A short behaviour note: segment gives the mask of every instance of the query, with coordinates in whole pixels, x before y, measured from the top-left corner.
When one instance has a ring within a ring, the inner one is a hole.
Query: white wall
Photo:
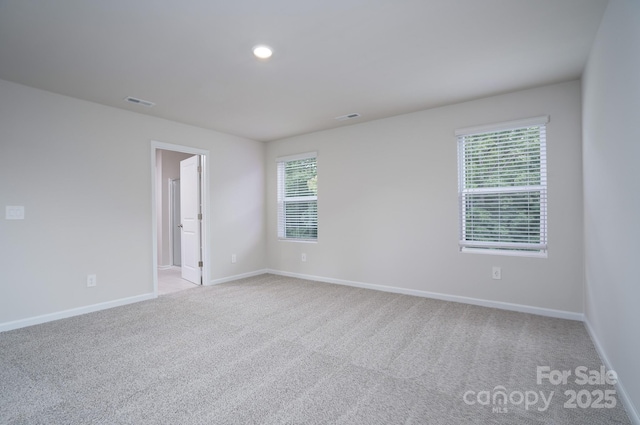
[[[618,373],[629,400],[635,402],[635,421],[639,424],[638,413],[640,409],[640,332],[637,328],[640,324],[640,215],[640,128],[638,124],[640,117],[640,2],[633,0],[616,0],[609,3],[587,65],[583,81],[584,191],[586,286],[586,321],[594,339],[599,344],[601,353]]]
[[[573,313],[579,318],[583,310],[583,278],[580,83],[573,81],[340,128],[272,142],[267,145],[267,247],[269,268],[277,271],[319,277],[326,280],[340,280],[530,306]],[[460,253],[458,247],[457,146],[454,131],[458,128],[538,116],[550,114],[548,129],[549,258],[526,258]],[[319,240],[316,244],[277,241],[276,222],[276,157],[308,151],[318,151]],[[502,266],[502,281],[491,280],[492,265]],[[300,262],[301,252],[307,253],[307,263]]]
[[[257,142],[66,97],[0,80],[0,284],[0,328],[6,323],[151,293],[153,289],[152,270],[151,140],[210,150],[210,212],[212,281],[265,269],[264,230],[264,145]],[[4,220],[5,205],[24,205],[27,219],[19,221]],[[86,288],[86,275],[97,273],[97,288]],[[232,265],[228,259],[232,251],[238,253],[238,263]]]

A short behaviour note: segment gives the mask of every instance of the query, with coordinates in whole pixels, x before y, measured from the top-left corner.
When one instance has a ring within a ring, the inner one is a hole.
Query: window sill
[[[470,248],[461,248],[460,253],[471,254],[495,255],[504,256],[529,257],[534,258],[548,258],[548,252],[532,252],[520,251],[498,250],[492,249]]]
[[[283,238],[278,238],[278,241],[281,242],[295,242],[300,243],[315,244],[319,241],[316,240],[306,239]]]

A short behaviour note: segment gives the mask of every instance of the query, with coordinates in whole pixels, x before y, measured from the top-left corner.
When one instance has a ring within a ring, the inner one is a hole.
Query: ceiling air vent
[[[126,96],[125,101],[135,104],[147,107],[151,107],[155,106],[155,103],[145,100],[133,97],[127,97]]]
[[[339,121],[343,121],[352,119],[360,117],[360,114],[358,113],[353,113],[349,114],[337,117],[335,119]]]

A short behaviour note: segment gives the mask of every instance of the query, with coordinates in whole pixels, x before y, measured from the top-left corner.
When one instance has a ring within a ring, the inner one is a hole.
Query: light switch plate
[[[25,218],[25,213],[24,206],[6,206],[6,219],[9,220],[21,220]]]

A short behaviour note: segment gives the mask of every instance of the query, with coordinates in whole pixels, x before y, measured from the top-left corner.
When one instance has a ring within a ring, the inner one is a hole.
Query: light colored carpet
[[[579,386],[571,376],[566,386],[536,383],[536,366],[572,371],[580,365],[596,371],[602,365],[582,323],[408,296],[269,275],[173,293],[149,301],[8,332],[0,333],[0,423],[7,424],[516,424],[629,424],[619,398],[615,408],[564,408],[566,390],[614,390],[608,385]],[[549,408],[541,412],[542,400],[526,409],[524,403],[515,404],[526,391],[554,393]],[[486,390],[492,395],[503,386],[514,403],[478,405],[476,396]]]

